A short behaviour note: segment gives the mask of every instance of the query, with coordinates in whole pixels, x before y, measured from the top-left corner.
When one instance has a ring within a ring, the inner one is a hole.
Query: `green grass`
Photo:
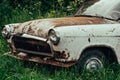
[[[78,73],[76,67],[68,68],[62,68],[49,65],[39,64],[31,62],[25,62],[15,59],[14,58],[3,55],[4,53],[9,51],[8,45],[6,41],[2,37],[1,32],[0,34],[0,80],[120,80],[120,65],[116,66],[117,69],[118,67],[118,70],[114,72],[113,70],[109,69],[101,70],[93,72],[84,71],[83,73]],[[12,14],[11,16],[7,15],[4,15],[4,21],[0,23],[2,24],[2,25],[10,23],[23,22],[29,20],[41,18],[48,17],[56,17],[61,16],[59,17],[66,16],[65,11],[64,13],[60,13],[57,11],[51,11],[46,14],[43,16],[41,16],[41,12],[36,13],[32,14],[28,12],[30,11],[24,10],[14,10],[11,12]],[[2,28],[0,26],[0,33]]]
[[[0,80],[120,80],[120,71],[117,71],[116,73],[109,69],[99,71],[91,72],[85,71],[82,73],[77,73],[77,69],[73,67],[68,69],[69,68],[63,68],[47,65],[39,64],[30,62],[26,62],[20,61],[10,57],[6,56],[1,56],[0,59]]]

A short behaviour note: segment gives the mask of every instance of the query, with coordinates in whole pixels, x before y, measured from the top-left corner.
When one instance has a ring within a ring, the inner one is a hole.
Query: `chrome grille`
[[[17,36],[13,36],[12,40],[17,51],[19,51],[33,54],[44,55],[52,56],[51,50],[49,44],[46,43],[46,42],[39,40],[28,38]]]

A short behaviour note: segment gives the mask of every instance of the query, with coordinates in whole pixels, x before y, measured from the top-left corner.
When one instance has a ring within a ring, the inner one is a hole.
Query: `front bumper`
[[[15,53],[17,54],[9,52],[4,54],[5,55],[7,55],[15,58],[21,60],[25,61],[29,61],[38,63],[47,64],[54,65],[55,66],[66,67],[66,68],[71,66],[75,64],[77,62],[65,62],[67,63],[58,61],[57,62],[54,58],[50,57],[41,57],[37,56],[33,55],[35,56],[32,55],[32,56],[25,53]]]

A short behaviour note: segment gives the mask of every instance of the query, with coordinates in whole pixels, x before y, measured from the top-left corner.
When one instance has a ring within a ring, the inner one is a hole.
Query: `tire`
[[[78,63],[78,67],[80,72],[84,70],[98,70],[106,68],[107,63],[106,65],[107,61],[108,62],[103,52],[99,50],[95,50],[97,49],[93,50],[88,50],[84,52],[80,58],[80,59]]]

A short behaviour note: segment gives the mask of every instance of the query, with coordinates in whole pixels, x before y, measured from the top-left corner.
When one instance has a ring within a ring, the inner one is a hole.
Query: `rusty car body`
[[[102,61],[102,56],[106,60],[111,60],[108,62],[115,62],[120,63],[120,21],[119,23],[120,15],[120,10],[119,3],[120,5],[120,0],[110,0],[112,1],[106,0],[97,0],[97,2],[92,5],[85,10],[80,16],[79,12],[73,17],[57,18],[41,19],[29,21],[22,23],[18,23],[5,25],[2,31],[3,36],[6,38],[9,44],[11,50],[12,51],[6,54],[13,57],[14,57],[18,59],[48,64],[54,65],[56,66],[69,67],[77,63],[82,64],[84,64],[82,66],[88,68],[86,69],[97,68],[102,68],[104,67],[104,63]]]

